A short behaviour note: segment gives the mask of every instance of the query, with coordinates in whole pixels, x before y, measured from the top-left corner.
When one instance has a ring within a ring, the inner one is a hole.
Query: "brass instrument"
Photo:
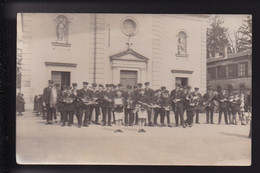
[[[69,96],[73,94],[72,90],[67,90],[69,91],[64,91],[64,94],[63,92],[64,97],[62,99],[63,102],[69,104],[73,103],[75,100],[75,98],[70,98]]]
[[[210,101],[215,97],[216,93],[212,93],[212,95],[205,103],[204,101],[204,106],[202,107],[206,107],[211,106],[211,105]]]
[[[163,109],[166,111],[170,111],[170,106],[163,106]]]
[[[73,103],[75,99],[73,98],[63,98],[63,102],[68,103],[66,104],[70,104]]]
[[[112,102],[113,100],[108,98],[105,94],[104,99],[105,100],[108,102]]]
[[[86,106],[93,105],[93,101],[91,99],[91,97],[90,99],[87,95],[86,97],[81,98],[81,100]]]

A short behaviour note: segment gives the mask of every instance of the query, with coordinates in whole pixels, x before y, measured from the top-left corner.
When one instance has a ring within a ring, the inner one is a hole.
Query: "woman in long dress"
[[[115,122],[116,126],[116,130],[113,132],[117,133],[115,132],[121,132],[121,133],[123,132],[121,128],[122,122],[123,122],[124,110],[125,101],[123,95],[122,97],[122,93],[119,89],[118,91],[117,89],[116,94],[113,100],[114,106]]]

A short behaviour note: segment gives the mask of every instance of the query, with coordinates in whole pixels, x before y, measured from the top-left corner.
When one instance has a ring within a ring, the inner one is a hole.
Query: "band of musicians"
[[[251,111],[251,106],[248,100],[244,94],[232,93],[227,94],[226,89],[222,89],[217,92],[208,87],[207,91],[204,95],[199,92],[199,88],[195,87],[193,89],[189,86],[182,86],[177,83],[172,91],[167,90],[165,86],[153,91],[149,86],[150,82],[139,83],[135,86],[127,85],[126,89],[122,87],[122,84],[90,84],[87,82],[82,82],[82,88],[78,89],[77,83],[73,83],[72,86],[62,86],[62,91],[59,84],[54,84],[53,80],[48,80],[48,87],[44,88],[43,94],[39,98],[41,105],[42,118],[46,120],[46,125],[50,125],[54,122],[60,121],[62,127],[67,126],[72,126],[72,124],[76,124],[78,128],[84,127],[88,127],[93,124],[105,126],[115,126],[114,133],[118,132],[123,133],[121,126],[130,126],[139,125],[138,133],[146,133],[145,126],[174,127],[181,127],[183,128],[192,127],[194,123],[200,124],[200,112],[206,112],[206,124],[222,123],[236,125],[240,124],[244,125],[248,124],[249,118],[246,113]],[[214,119],[214,113],[217,108],[218,112],[218,119]],[[170,118],[171,110],[174,114],[174,120]],[[58,115],[60,115],[60,120],[57,120]],[[73,122],[75,117],[78,122]]]

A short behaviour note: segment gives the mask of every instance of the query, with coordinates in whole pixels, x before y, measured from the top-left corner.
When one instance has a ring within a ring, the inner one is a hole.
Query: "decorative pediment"
[[[133,49],[129,49],[127,50],[114,55],[110,56],[111,61],[114,60],[132,61],[136,61],[147,62],[149,59],[146,57],[132,50]]]

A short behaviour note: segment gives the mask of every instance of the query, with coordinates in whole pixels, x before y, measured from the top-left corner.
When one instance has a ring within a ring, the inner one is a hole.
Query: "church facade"
[[[116,84],[121,83],[125,86],[128,84],[135,85],[140,82],[143,83],[147,81],[151,82],[151,88],[155,89],[165,86],[170,90],[174,88],[176,82],[182,85],[189,85],[193,87],[199,87],[202,93],[206,92],[206,23],[207,15],[132,14],[75,14],[69,13],[61,14],[51,13],[47,14],[35,13],[21,13],[22,47],[22,62],[21,85],[20,91],[24,94],[25,101],[27,104],[27,108],[31,108],[34,96],[42,93],[44,87],[48,86],[48,80],[52,79],[56,83],[63,85],[70,85],[75,82],[80,89],[83,81],[100,84],[112,83]]]

